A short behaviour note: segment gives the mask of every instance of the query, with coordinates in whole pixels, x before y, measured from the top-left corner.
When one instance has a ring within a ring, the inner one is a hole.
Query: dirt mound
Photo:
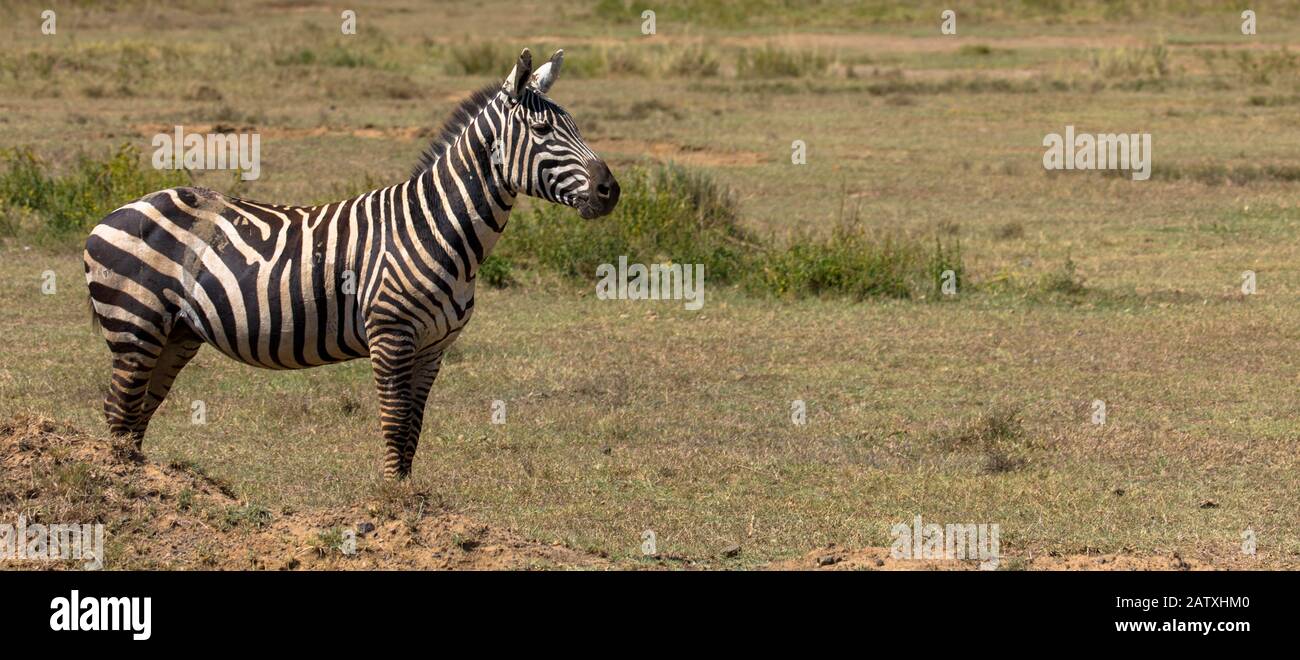
[[[98,523],[105,526],[105,567],[129,569],[447,569],[600,568],[609,564],[605,559],[562,546],[530,541],[432,505],[426,495],[401,486],[387,488],[366,505],[275,513],[237,499],[226,485],[185,464],[160,465],[149,462],[130,445],[83,433],[41,417],[19,416],[0,425],[0,523],[14,525],[21,515],[27,524]],[[79,568],[79,561],[0,560],[0,567],[31,569]]]

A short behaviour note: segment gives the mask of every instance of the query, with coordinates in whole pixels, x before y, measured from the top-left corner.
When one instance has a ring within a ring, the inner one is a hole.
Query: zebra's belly
[[[369,351],[352,303],[331,297],[277,296],[273,292],[256,295],[251,292],[236,293],[228,298],[226,304],[214,305],[209,301],[197,299],[197,290],[191,290],[180,310],[178,322],[185,322],[204,340],[231,358],[250,365],[274,369],[297,369],[335,363],[368,356]],[[234,298],[241,299],[234,305],[229,300]]]

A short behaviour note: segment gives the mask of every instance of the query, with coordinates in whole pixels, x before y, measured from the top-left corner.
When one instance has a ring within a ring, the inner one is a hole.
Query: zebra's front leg
[[[416,364],[415,340],[411,333],[391,331],[386,331],[381,334],[371,334],[370,352],[380,406],[381,431],[385,442],[385,452],[383,474],[386,480],[404,479],[409,473],[409,467],[403,471],[403,455],[414,413],[413,390],[413,380]]]
[[[439,352],[431,356],[417,361],[418,365],[413,376],[411,388],[411,417],[401,459],[398,469],[399,479],[409,476],[421,433],[424,411],[428,396],[440,370],[443,354]]]

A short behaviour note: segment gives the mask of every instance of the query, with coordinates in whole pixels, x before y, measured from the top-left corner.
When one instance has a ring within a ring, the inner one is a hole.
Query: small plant
[[[737,76],[743,78],[771,78],[817,76],[825,74],[831,65],[831,59],[820,53],[805,51],[790,51],[768,44],[761,48],[744,50],[739,53],[737,64]]]
[[[1032,443],[1027,440],[1018,409],[1010,406],[998,406],[985,413],[968,425],[955,437],[945,443],[952,449],[967,448],[977,449],[982,455],[981,471],[986,474],[999,474],[1021,469],[1028,464],[1028,450],[1032,448]]]
[[[513,283],[512,272],[513,264],[508,258],[495,255],[491,255],[480,265],[478,276],[492,288],[504,288]]]
[[[333,553],[343,554],[343,550],[346,539],[342,527],[332,527],[318,532],[309,542],[309,548],[315,551],[319,556],[323,557]]]
[[[268,509],[260,505],[254,504],[249,504],[241,506],[230,506],[225,509],[219,524],[225,532],[243,525],[247,525],[256,528],[262,528],[272,520],[272,514]]]
[[[88,501],[98,499],[103,489],[104,481],[103,477],[99,475],[91,464],[80,461],[55,466],[50,476],[52,484],[59,494],[70,501]]]
[[[1076,265],[1071,258],[1067,257],[1061,268],[1055,271],[1043,275],[1039,283],[1039,290],[1050,294],[1077,295],[1082,294],[1085,290],[1083,278],[1078,275]]]

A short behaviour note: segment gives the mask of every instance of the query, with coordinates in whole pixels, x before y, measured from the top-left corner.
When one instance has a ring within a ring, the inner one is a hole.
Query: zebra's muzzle
[[[587,165],[589,178],[587,190],[581,202],[577,205],[580,215],[585,219],[592,219],[609,214],[616,207],[620,194],[619,184],[606,164],[602,160],[590,160]]]

